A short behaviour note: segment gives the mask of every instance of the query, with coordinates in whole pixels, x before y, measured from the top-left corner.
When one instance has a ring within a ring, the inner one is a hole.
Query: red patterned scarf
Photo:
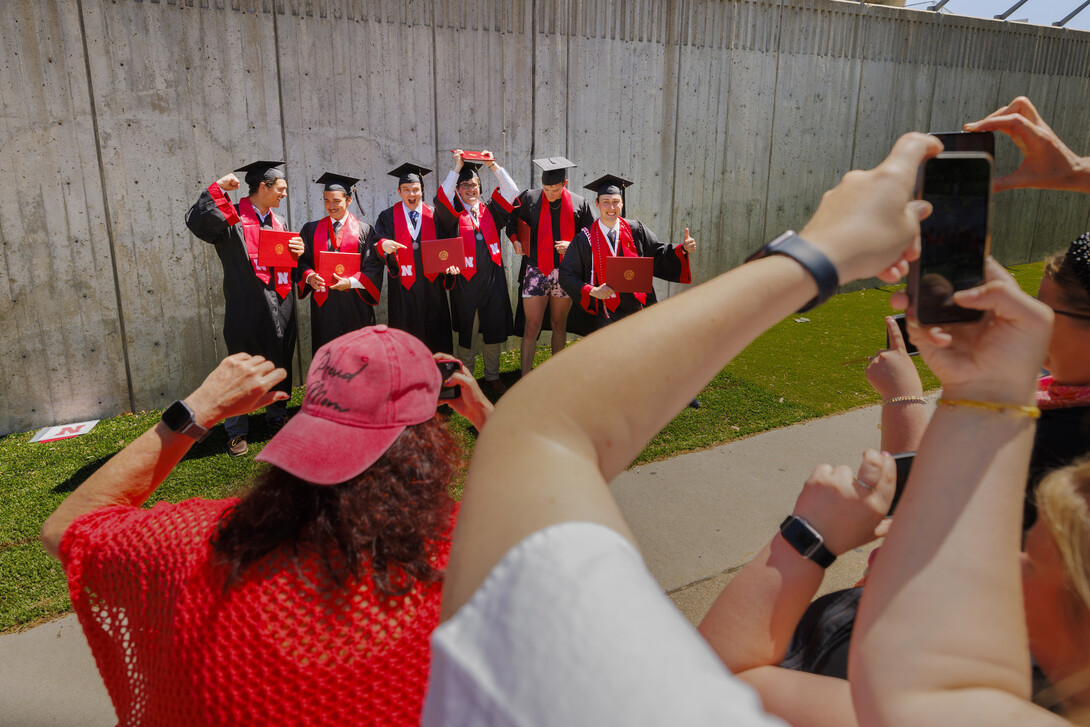
[[[1090,386],[1070,385],[1055,384],[1052,375],[1040,377],[1038,384],[1037,399],[1037,406],[1042,409],[1055,409],[1090,405]]]

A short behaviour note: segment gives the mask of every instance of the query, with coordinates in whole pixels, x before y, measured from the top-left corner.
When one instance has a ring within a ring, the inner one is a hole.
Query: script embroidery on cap
[[[332,408],[340,412],[346,412],[351,410],[347,407],[342,407],[339,402],[326,396],[327,386],[325,380],[321,380],[308,387],[305,398],[305,402],[322,407]],[[353,372],[344,371],[333,366],[330,361],[331,355],[327,350],[323,355],[316,372],[324,379],[334,378],[350,381],[367,368],[368,362],[363,362],[359,369]]]

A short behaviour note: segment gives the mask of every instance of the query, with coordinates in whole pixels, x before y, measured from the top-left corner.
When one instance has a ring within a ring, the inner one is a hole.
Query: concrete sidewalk
[[[824,462],[858,467],[864,448],[879,446],[879,407],[871,407],[758,435],[722,446],[631,469],[613,481],[610,487],[637,539],[649,569],[690,620],[697,623],[725,583],[773,536],[783,518],[790,512],[801,486],[815,465]],[[0,726],[80,725],[87,727],[116,724],[112,708],[74,615],[20,633],[0,637]],[[866,549],[844,555],[829,570],[822,592],[852,585],[862,574],[866,559]]]
[[[857,469],[864,449],[880,447],[880,407],[876,406],[764,433],[714,448],[631,469],[611,483],[611,490],[637,539],[650,571],[692,623],[697,623],[734,572],[751,559],[775,533],[784,517],[790,513],[803,483],[818,463],[845,464]],[[852,586],[862,575],[871,546],[841,556],[828,571],[820,593]]]

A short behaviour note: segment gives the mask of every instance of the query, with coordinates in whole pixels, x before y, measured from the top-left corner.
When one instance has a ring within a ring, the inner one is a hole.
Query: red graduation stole
[[[604,284],[606,276],[606,258],[611,254],[608,241],[601,230],[601,225],[596,222],[590,226],[590,239],[592,247],[593,264],[592,275],[592,284]],[[624,257],[638,257],[631,231],[629,224],[623,218],[619,218],[617,224],[619,248],[618,252]],[[610,298],[604,300],[604,304],[609,312],[614,312],[618,307],[620,300],[618,293],[614,293]],[[641,304],[645,306],[647,297],[645,293],[632,293]],[[598,270],[601,274],[597,275]]]
[[[463,204],[461,213],[456,212],[454,205],[440,185],[438,192],[438,201],[454,214],[458,215],[459,233],[462,239],[466,265],[461,268],[461,275],[469,281],[477,272],[476,257],[476,243],[475,230],[479,228],[484,237],[490,256],[495,264],[502,267],[500,243],[495,223],[486,204],[479,204],[479,219],[476,228],[470,212]],[[497,188],[493,191],[492,198],[508,209],[512,208],[504,199]],[[460,204],[460,198],[456,198]]]
[[[545,275],[549,275],[554,268],[554,250],[553,243],[557,238],[553,235],[549,202],[542,192],[542,202],[536,239],[537,247],[536,256],[538,269]],[[560,239],[567,242],[571,242],[575,235],[573,206],[570,192],[566,188],[562,190],[560,216]],[[549,244],[542,244],[543,239]]]
[[[398,263],[400,268],[400,282],[406,290],[410,289],[415,282],[416,276],[413,247],[413,240],[406,219],[406,213],[403,202],[399,202],[394,206],[392,214],[394,224],[395,242],[406,246],[397,250]],[[435,229],[433,209],[425,203],[421,203],[421,212],[420,241],[438,239]],[[428,279],[431,283],[438,276],[434,275]]]
[[[244,197],[239,204],[239,214],[243,228],[243,236],[247,252],[253,266],[255,274],[266,286],[270,281],[271,275],[276,277],[274,288],[283,300],[291,292],[290,269],[283,270],[276,268],[270,269],[257,263],[258,250],[261,225],[260,218],[248,197]],[[272,229],[279,231],[284,231],[284,227],[274,213],[270,210]]]
[[[313,245],[315,251],[324,250],[339,252],[360,252],[359,244],[361,235],[360,223],[350,211],[344,219],[339,237],[333,233],[332,224],[332,218],[328,216],[319,222],[315,230]],[[373,297],[377,301],[380,294],[371,281],[361,272],[357,278],[363,286]],[[326,290],[314,291],[314,300],[320,308],[329,296],[328,286],[334,281],[326,281],[327,286]],[[318,256],[315,252],[315,264]],[[360,290],[353,288],[357,294]]]

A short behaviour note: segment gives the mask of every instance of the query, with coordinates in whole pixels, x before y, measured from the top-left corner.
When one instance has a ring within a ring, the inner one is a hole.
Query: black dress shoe
[[[288,416],[284,415],[266,418],[266,424],[273,432],[280,430],[288,422]]]

